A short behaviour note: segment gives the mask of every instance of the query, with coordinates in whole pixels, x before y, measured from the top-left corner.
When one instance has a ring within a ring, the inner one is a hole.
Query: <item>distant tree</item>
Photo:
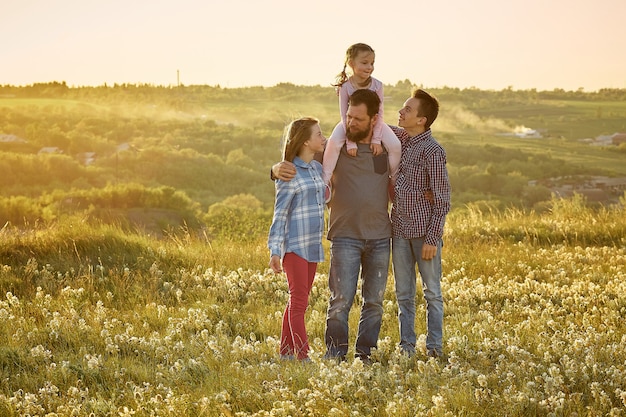
[[[244,153],[243,149],[239,148],[229,152],[226,159],[226,164],[230,165],[234,165],[247,168],[253,169],[256,167],[256,163],[249,156]]]
[[[262,203],[254,196],[247,194],[239,194],[226,198],[221,202],[211,205],[205,217],[205,221],[212,236],[240,240],[256,239],[268,232],[271,215],[269,212],[262,209]]]
[[[535,207],[538,203],[545,202],[550,200],[552,194],[550,190],[544,186],[538,185],[530,186],[528,185],[523,188],[522,197],[523,202],[525,206],[530,208]]]

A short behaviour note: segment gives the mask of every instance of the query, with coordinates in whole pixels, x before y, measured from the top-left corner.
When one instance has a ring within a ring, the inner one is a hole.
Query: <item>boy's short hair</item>
[[[439,103],[437,99],[424,90],[420,89],[415,89],[412,96],[420,101],[419,110],[419,115],[427,118],[427,122],[425,124],[425,128],[428,129],[436,119],[438,115],[439,109]]]

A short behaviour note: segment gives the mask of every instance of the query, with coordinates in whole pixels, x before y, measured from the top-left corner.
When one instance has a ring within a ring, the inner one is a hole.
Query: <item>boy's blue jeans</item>
[[[416,341],[415,324],[416,264],[421,277],[424,296],[426,303],[426,318],[427,330],[426,347],[428,351],[432,349],[442,352],[443,319],[443,298],[441,288],[441,280],[442,272],[441,259],[442,241],[438,243],[436,256],[430,260],[422,260],[421,253],[425,238],[410,239],[393,238],[392,246],[392,256],[396,295],[399,311],[400,347],[409,354],[414,353]]]

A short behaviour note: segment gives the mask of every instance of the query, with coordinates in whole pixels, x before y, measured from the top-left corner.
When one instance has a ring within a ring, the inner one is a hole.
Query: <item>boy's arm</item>
[[[441,150],[432,154],[426,161],[428,173],[430,180],[430,185],[433,195],[433,208],[429,226],[426,234],[425,243],[433,246],[437,244],[443,235],[444,224],[447,215],[450,210],[451,198],[451,191],[448,174],[446,166],[446,156],[445,151]]]

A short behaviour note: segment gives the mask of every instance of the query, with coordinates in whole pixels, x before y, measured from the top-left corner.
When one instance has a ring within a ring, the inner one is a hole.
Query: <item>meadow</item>
[[[582,145],[577,138],[626,130],[626,91],[569,92],[437,90],[446,107],[437,134],[448,151],[454,203],[444,234],[444,358],[425,357],[425,309],[419,292],[417,316],[418,354],[408,359],[398,349],[397,308],[390,269],[380,341],[369,366],[353,359],[340,363],[323,360],[328,261],[319,266],[306,317],[312,350],[310,364],[278,360],[280,324],[288,293],[285,277],[267,270],[266,234],[271,218],[272,184],[268,177],[270,164],[279,158],[279,137],[285,122],[304,113],[318,116],[327,132],[335,122],[336,102],[331,88],[278,85],[272,88],[224,89],[199,85],[176,89],[145,86],[75,88],[55,83],[19,88],[0,86],[0,133],[28,138],[26,143],[0,145],[0,416],[626,416],[626,194],[622,192],[610,202],[590,204],[580,193],[564,200],[545,190],[533,194],[527,182],[557,175],[585,178],[589,175],[625,176],[624,147],[599,148]],[[541,141],[497,135],[520,124],[552,132]],[[411,87],[409,82],[387,87],[389,120]],[[96,149],[99,153],[94,165],[80,165],[74,155]],[[350,318],[351,342],[355,341],[360,296]],[[63,155],[36,154],[41,146],[63,147]],[[129,143],[134,151],[118,151],[116,146]]]
[[[0,233],[0,250],[14,261],[0,270],[0,316],[4,324],[0,331],[0,415],[7,416],[402,416],[550,416],[554,415],[619,416],[626,412],[626,244],[626,217],[622,206],[596,211],[579,199],[554,201],[550,214],[486,213],[476,208],[450,215],[444,246],[445,358],[439,361],[425,356],[425,322],[417,319],[418,354],[410,359],[399,352],[395,299],[391,274],[385,298],[383,328],[371,366],[354,359],[341,363],[323,360],[323,335],[328,294],[324,267],[316,278],[306,319],[312,343],[311,363],[280,362],[277,353],[282,312],[288,296],[285,278],[268,270],[264,241],[208,241],[186,234],[159,240],[143,234],[131,235],[111,225],[87,226],[79,221],[26,231],[3,229]],[[41,263],[32,255],[58,252],[59,262]],[[358,319],[354,311],[350,320],[352,342]],[[420,301],[417,315],[423,319],[426,310]],[[73,267],[57,267],[71,260]]]

